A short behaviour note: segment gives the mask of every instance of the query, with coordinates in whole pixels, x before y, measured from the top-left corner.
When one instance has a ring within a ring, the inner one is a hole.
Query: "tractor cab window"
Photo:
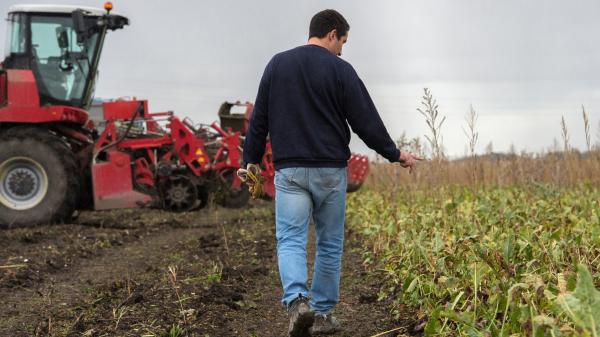
[[[86,86],[95,76],[90,76],[89,71],[91,67],[98,43],[98,33],[93,34],[81,44],[78,44],[71,16],[65,16],[31,15],[31,43],[32,69],[35,75],[42,104],[64,104],[76,106],[81,106]]]
[[[26,41],[25,20],[25,16],[18,14],[9,14],[7,21],[8,25],[6,42],[5,49],[4,49],[6,58],[12,54],[22,54],[26,52]]]

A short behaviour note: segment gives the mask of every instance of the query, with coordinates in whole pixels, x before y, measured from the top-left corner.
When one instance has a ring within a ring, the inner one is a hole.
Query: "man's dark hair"
[[[309,38],[315,37],[320,38],[324,37],[331,31],[335,29],[337,33],[337,37],[338,39],[345,35],[348,31],[350,27],[348,23],[344,17],[338,12],[332,9],[327,9],[322,11],[315,14],[311,20],[309,30]]]

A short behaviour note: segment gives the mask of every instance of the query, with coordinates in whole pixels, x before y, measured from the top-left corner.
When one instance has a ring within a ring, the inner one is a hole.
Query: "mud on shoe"
[[[324,335],[333,334],[342,330],[341,324],[335,317],[330,314],[317,314],[314,319],[314,323],[311,329],[311,333],[316,336],[317,335]]]
[[[301,295],[291,303],[288,310],[290,324],[289,322],[288,337],[310,337],[311,335],[310,331],[315,319],[314,312],[311,311],[309,305],[308,298]]]

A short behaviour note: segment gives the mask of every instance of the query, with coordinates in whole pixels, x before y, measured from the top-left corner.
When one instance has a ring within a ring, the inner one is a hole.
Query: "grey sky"
[[[409,137],[422,136],[427,132],[425,122],[416,110],[425,86],[431,89],[447,119],[442,131],[447,151],[454,156],[464,153],[467,142],[461,128],[470,103],[480,115],[478,122],[480,153],[491,140],[496,150],[506,151],[513,142],[517,149],[536,151],[552,146],[553,138],[560,139],[560,119],[563,114],[571,133],[571,143],[582,150],[585,146],[581,105],[589,112],[595,139],[600,121],[600,3],[594,0],[557,1],[541,0],[519,1],[467,0],[441,1],[183,1],[115,0],[115,10],[129,17],[132,25],[108,35],[105,45],[96,96],[107,98],[133,96],[149,98],[151,111],[171,110],[200,122],[216,121],[216,109],[225,100],[254,100],[259,80],[265,65],[273,54],[306,43],[309,18],[323,8],[335,8],[345,16],[351,25],[349,41],[342,57],[352,63],[367,86],[392,137],[397,138],[405,131]],[[102,7],[103,1],[25,1],[25,3],[75,4]],[[353,135],[352,150],[372,154],[357,137]],[[0,10],[4,16],[10,5],[24,2],[0,0]],[[0,25],[0,36],[5,36],[6,24]]]

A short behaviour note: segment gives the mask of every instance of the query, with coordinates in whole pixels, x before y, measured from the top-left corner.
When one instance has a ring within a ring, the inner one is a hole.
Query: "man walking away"
[[[293,337],[333,333],[340,330],[340,323],[330,313],[339,300],[339,288],[344,235],[345,201],[347,183],[346,168],[349,157],[350,127],[366,144],[391,162],[400,162],[400,166],[411,168],[420,158],[408,152],[399,151],[390,137],[364,85],[351,65],[340,58],[343,46],[348,38],[349,25],[343,16],[335,10],[325,10],[315,14],[310,23],[308,44],[275,55],[267,65],[261,80],[244,148],[244,163],[260,163],[264,153],[267,135],[270,135],[276,173],[275,177],[276,195],[275,199],[278,266],[284,293],[282,301],[289,313],[289,335]],[[315,225],[316,239],[316,254],[311,288],[307,287],[307,263],[306,250],[308,227],[311,216]]]

